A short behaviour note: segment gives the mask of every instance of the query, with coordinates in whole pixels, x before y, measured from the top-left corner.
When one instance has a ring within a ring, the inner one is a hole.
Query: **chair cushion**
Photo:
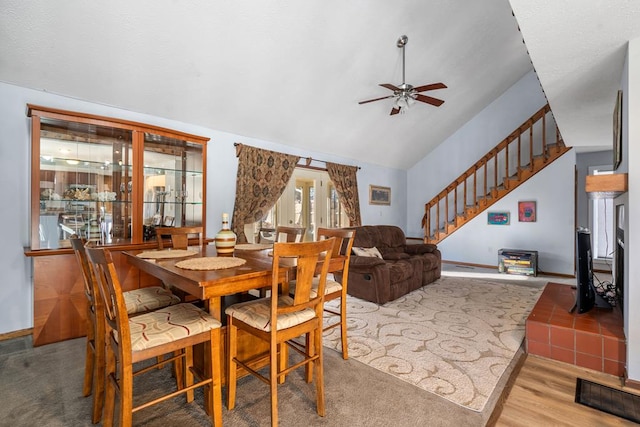
[[[240,303],[229,306],[225,311],[226,314],[243,322],[255,328],[267,332],[271,331],[271,324],[270,320],[271,308],[271,298],[264,298],[256,300]],[[286,329],[315,318],[315,311],[310,308],[307,308],[300,311],[279,315],[277,321],[277,330]],[[279,296],[278,301],[279,306],[293,305],[293,299],[289,296]]]
[[[342,290],[342,286],[338,281],[333,280],[329,277],[327,277],[325,288],[325,295],[331,294]],[[319,277],[314,277],[313,279],[312,286],[310,294],[310,298],[314,298],[317,296],[317,292],[319,285]],[[296,280],[290,282],[290,294],[295,294],[295,288]]]
[[[173,294],[168,290],[159,286],[155,286],[151,287],[147,287],[124,292],[123,294],[128,315],[137,314],[180,303],[180,298]]]
[[[213,329],[221,327],[221,323],[209,314],[192,304],[186,303],[181,303],[137,316],[129,319],[132,350],[139,351],[147,349],[183,338],[195,335]]]

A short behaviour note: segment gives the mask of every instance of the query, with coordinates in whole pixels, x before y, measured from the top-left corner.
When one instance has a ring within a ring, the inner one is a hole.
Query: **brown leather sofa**
[[[363,256],[352,254],[349,270],[348,293],[353,296],[380,304],[396,299],[441,277],[441,255],[435,244],[407,244],[404,233],[399,227],[387,225],[351,227],[356,230],[353,248],[377,248],[383,259],[373,256]],[[341,282],[341,276],[336,274],[337,279]]]

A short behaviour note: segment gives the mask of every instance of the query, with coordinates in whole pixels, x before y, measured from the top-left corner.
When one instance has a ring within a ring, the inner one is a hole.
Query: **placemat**
[[[177,258],[191,256],[199,253],[195,250],[175,249],[163,249],[165,250],[146,251],[136,255],[138,257],[148,259],[162,259]]]
[[[273,244],[248,243],[244,243],[246,244],[237,244],[234,249],[241,250],[262,250],[272,248]]]
[[[204,257],[200,258],[197,258],[181,261],[175,264],[179,268],[191,270],[215,270],[236,267],[245,264],[247,261],[241,258],[229,257]]]

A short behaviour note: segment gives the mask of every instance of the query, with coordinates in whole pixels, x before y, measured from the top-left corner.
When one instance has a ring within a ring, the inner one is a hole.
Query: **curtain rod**
[[[300,165],[299,163],[298,166],[307,168],[312,169],[322,170],[326,170],[326,168],[322,168],[313,166],[311,166],[311,162],[313,161],[323,163],[328,163],[327,161],[311,158],[313,157],[304,157],[300,156],[300,160],[305,160],[305,164]],[[236,147],[236,153],[239,154],[238,147],[244,145],[240,143],[235,142],[237,143],[234,143],[234,147]],[[356,166],[358,171],[362,168],[360,166]]]

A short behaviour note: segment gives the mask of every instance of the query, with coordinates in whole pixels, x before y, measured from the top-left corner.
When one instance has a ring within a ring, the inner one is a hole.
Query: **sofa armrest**
[[[435,252],[437,250],[437,246],[434,244],[411,244],[405,246],[405,252],[411,255],[418,255]]]
[[[386,264],[384,260],[377,257],[372,257],[358,256],[352,255],[350,259],[350,263],[349,268],[352,270],[367,270],[379,265],[384,265]]]

